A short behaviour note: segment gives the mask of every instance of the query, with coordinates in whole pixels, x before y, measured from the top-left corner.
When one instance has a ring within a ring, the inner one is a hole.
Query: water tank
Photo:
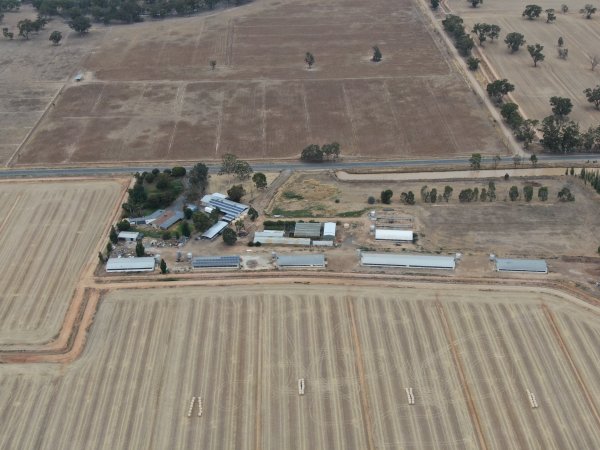
[[[490,254],[489,256],[489,260],[491,261],[495,261],[496,257],[495,254]]]
[[[154,257],[156,262],[159,263],[160,263],[161,259],[161,255],[159,254],[155,254]]]
[[[375,232],[376,228],[376,226],[374,225],[370,225],[370,232],[373,233]]]
[[[193,256],[191,252],[188,252],[187,254],[187,258],[190,262],[192,260],[192,256]]]

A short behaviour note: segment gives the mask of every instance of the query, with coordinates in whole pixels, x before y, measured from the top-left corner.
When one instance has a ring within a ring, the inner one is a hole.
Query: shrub
[[[391,199],[393,195],[393,193],[391,190],[387,189],[387,190],[381,192],[381,202],[385,204],[389,204],[391,203]]]
[[[369,196],[367,200],[367,203],[371,205],[375,204],[376,200],[375,197],[371,196]]]
[[[184,167],[180,166],[176,166],[172,168],[171,172],[171,176],[174,177],[182,177],[186,175],[186,170]]]
[[[127,231],[131,229],[131,225],[129,221],[125,220],[123,220],[117,223],[117,229],[120,231]]]

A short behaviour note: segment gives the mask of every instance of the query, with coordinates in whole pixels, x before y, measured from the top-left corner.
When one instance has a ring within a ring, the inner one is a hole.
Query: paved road
[[[254,171],[306,170],[315,170],[363,168],[406,167],[431,166],[440,167],[462,165],[468,167],[468,158],[461,158],[457,159],[411,160],[376,161],[346,162],[342,161],[326,163],[279,162],[271,163],[258,163],[252,164]],[[78,176],[87,176],[125,174],[152,170],[156,166],[144,165],[137,166],[115,167],[72,167],[5,169],[0,170],[0,178],[35,177]],[[584,155],[550,156],[539,156],[539,162],[563,162],[567,164],[575,164],[588,161],[600,161],[600,155],[596,154]],[[208,164],[210,172],[214,173],[218,171],[220,164]],[[484,158],[481,164],[492,163],[492,158]],[[512,157],[504,157],[501,161],[512,163]]]

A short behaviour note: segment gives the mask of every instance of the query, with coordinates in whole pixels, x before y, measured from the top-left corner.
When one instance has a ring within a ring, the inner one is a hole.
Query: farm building
[[[310,238],[299,238],[279,237],[275,237],[271,236],[263,237],[259,234],[258,237],[256,232],[253,240],[254,244],[259,243],[269,245],[285,245],[310,246],[311,242]]]
[[[321,253],[319,254],[300,254],[282,255],[278,255],[276,261],[278,268],[321,268],[325,267],[325,255]]]
[[[295,223],[294,237],[299,238],[320,238],[321,234],[321,223]]]
[[[211,227],[202,234],[201,238],[203,239],[207,239],[211,240],[220,235],[225,228],[229,225],[228,222],[224,221],[219,221]]]
[[[147,216],[135,218],[131,218],[127,219],[131,224],[136,225],[149,225],[151,224],[161,216],[165,213],[165,210],[160,209],[155,211],[151,214]]]
[[[336,232],[336,223],[334,222],[325,222],[323,226],[323,240],[331,240],[331,241],[335,240]]]
[[[370,253],[366,252],[361,254],[361,265],[368,266],[393,267],[415,268],[422,269],[455,269],[455,261],[454,257],[434,255],[420,255],[385,253]]]
[[[333,247],[334,243],[334,241],[332,240],[313,240],[312,243],[313,246],[320,247]]]
[[[202,256],[196,257],[192,259],[192,267],[196,269],[225,268],[239,269],[241,264],[241,259],[239,255],[226,256]]]
[[[141,233],[137,232],[122,231],[118,233],[118,240],[122,240],[128,242],[134,242],[142,238]]]
[[[272,237],[284,237],[284,231],[276,230],[265,230],[263,231],[259,231],[255,232],[255,237],[263,238]]]
[[[249,206],[229,200],[225,195],[218,193],[211,194],[208,194],[203,197],[201,201],[204,206],[210,208],[218,208],[225,216],[221,219],[227,222],[230,222],[236,219],[246,212],[249,208]]]
[[[184,216],[183,212],[170,210],[165,212],[158,218],[152,223],[153,226],[161,229],[166,230],[179,221],[183,220]]]
[[[155,259],[152,257],[133,257],[131,258],[109,258],[106,264],[106,271],[110,273],[127,272],[149,272],[154,271],[155,265]]]
[[[511,259],[496,259],[496,270],[500,272],[517,272],[540,273],[548,273],[547,264],[545,260],[512,259]]]
[[[400,241],[413,242],[413,230],[395,229],[385,229],[377,228],[375,231],[375,240],[385,240]]]

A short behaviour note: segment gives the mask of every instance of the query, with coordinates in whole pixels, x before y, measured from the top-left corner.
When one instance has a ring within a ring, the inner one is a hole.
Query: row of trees
[[[172,169],[166,169],[161,173],[159,169],[154,169],[150,172],[136,173],[134,186],[128,190],[129,195],[127,203],[123,203],[122,207],[127,213],[135,215],[142,215],[145,210],[163,208],[171,204],[183,190],[183,185],[180,179],[185,175],[185,168],[181,167],[176,167]]]
[[[548,9],[544,10],[540,5],[531,4],[526,6],[521,16],[529,20],[533,20],[539,18],[542,12],[546,12],[546,23],[553,23],[556,19],[556,11],[553,9]],[[591,19],[593,14],[597,13],[597,8],[591,4],[587,4],[578,11],[587,19]],[[568,12],[568,6],[564,4],[561,6],[561,10],[564,14]]]
[[[338,159],[341,152],[340,148],[340,144],[336,142],[332,142],[332,143],[321,146],[314,144],[309,145],[302,150],[300,158],[303,161],[309,162],[313,162],[334,161]]]
[[[580,177],[584,182],[585,184],[589,183],[595,190],[600,195],[600,173],[597,169],[596,171],[587,170],[583,167],[580,173]]]

